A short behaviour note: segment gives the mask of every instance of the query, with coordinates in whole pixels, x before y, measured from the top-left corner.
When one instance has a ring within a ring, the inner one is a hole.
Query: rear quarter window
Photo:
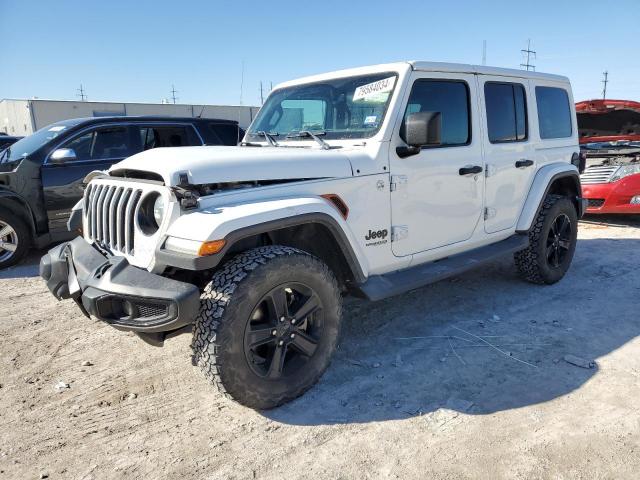
[[[568,94],[566,90],[561,88],[541,86],[537,86],[535,90],[538,115],[538,120],[541,139],[550,139],[571,137],[572,133],[571,111]]]

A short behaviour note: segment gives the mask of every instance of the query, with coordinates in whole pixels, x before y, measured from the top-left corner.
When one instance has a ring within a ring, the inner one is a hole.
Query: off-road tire
[[[0,207],[0,222],[11,226],[17,237],[17,247],[13,254],[3,260],[2,257],[6,250],[0,249],[0,270],[14,265],[24,258],[28,251],[31,243],[31,236],[29,228],[21,217],[6,209]]]
[[[338,343],[341,314],[341,297],[337,282],[331,270],[319,259],[305,252],[287,246],[267,246],[248,250],[234,257],[215,273],[201,295],[201,308],[195,323],[192,345],[194,365],[198,365],[204,374],[223,394],[248,407],[258,409],[269,409],[287,402],[301,395],[317,382],[328,366]],[[259,377],[252,369],[245,355],[244,335],[251,313],[264,295],[273,288],[292,281],[302,282],[310,286],[322,301],[323,323],[322,334],[314,354],[296,375],[275,380]]]
[[[539,212],[529,232],[529,247],[514,254],[515,264],[521,277],[530,282],[538,284],[553,284],[563,278],[569,267],[574,254],[577,241],[577,224],[578,220],[575,206],[569,198],[558,195],[547,195]],[[562,213],[569,218],[571,227],[571,237],[570,246],[565,258],[559,267],[553,268],[550,264],[545,253],[547,240],[553,223]]]

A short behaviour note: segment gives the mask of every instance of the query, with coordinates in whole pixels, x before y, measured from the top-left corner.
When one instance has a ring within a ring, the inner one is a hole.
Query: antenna
[[[485,66],[486,64],[486,59],[487,41],[485,40],[483,40],[483,44],[482,59],[482,65]]]
[[[244,104],[243,103],[243,91],[244,75],[244,71],[245,63],[243,59],[242,61],[241,74],[240,93],[240,105]]]
[[[77,92],[76,96],[80,97],[81,102],[82,101],[86,101],[87,99],[85,92],[85,91],[82,84],[80,84],[80,88],[78,89],[77,90],[78,94]]]
[[[602,94],[603,96],[603,100],[605,100],[606,99],[607,85],[609,81],[608,78],[608,71],[603,72],[603,74],[604,77],[602,81],[603,85],[603,90]]]
[[[531,64],[530,62],[531,58],[535,59],[536,57],[537,52],[532,50],[531,49],[531,41],[529,38],[528,41],[527,48],[521,50],[523,56],[526,55],[526,63],[521,63],[520,65],[521,67],[525,67],[527,71],[531,70],[535,71],[535,65]]]
[[[172,85],[172,89],[171,91],[173,104],[176,104],[178,97],[176,97],[176,93],[179,93],[175,90],[175,86],[173,85]]]

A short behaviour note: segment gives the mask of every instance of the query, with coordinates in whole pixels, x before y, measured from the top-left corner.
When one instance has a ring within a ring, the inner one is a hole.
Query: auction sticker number
[[[358,101],[382,103],[386,101],[395,84],[395,76],[379,80],[356,88],[354,93],[353,100],[354,102]]]

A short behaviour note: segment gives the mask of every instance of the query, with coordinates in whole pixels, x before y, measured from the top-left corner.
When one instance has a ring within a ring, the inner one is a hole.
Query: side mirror
[[[63,164],[69,161],[73,161],[77,159],[75,151],[73,149],[65,148],[59,148],[52,153],[50,157],[50,163],[55,164]]]
[[[396,149],[399,156],[402,158],[417,154],[423,146],[436,146],[441,144],[441,137],[442,121],[440,112],[417,112],[408,115],[405,124],[405,137],[408,147],[399,147]]]

